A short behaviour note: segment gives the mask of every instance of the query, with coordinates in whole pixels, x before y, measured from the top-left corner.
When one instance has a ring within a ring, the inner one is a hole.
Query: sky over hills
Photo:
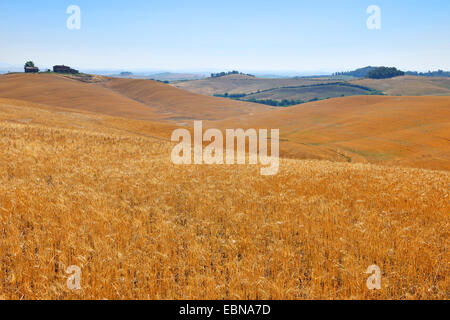
[[[448,19],[450,4],[447,0],[418,1],[354,0],[333,1],[329,0],[309,1],[286,0],[274,1],[259,0],[235,1],[153,1],[143,0],[115,1],[97,0],[56,1],[44,0],[21,2],[1,1],[0,7],[0,62],[19,65],[30,59],[40,66],[50,66],[54,64],[67,64],[80,69],[104,69],[207,70],[222,69],[292,71],[325,71],[330,72],[348,70],[367,65],[381,65],[396,66],[404,70],[450,69],[450,23]],[[366,11],[370,5],[377,5],[381,10],[381,30],[368,30],[366,23],[370,15]],[[70,15],[66,11],[70,5],[77,5],[81,11],[81,28],[77,30],[68,30],[66,22]]]

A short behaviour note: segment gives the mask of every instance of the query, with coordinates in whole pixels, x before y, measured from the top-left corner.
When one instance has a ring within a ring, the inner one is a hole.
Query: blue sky
[[[44,67],[62,63],[81,69],[151,69],[191,71],[195,70],[290,71],[340,71],[370,65],[396,66],[404,70],[450,69],[450,1],[446,0],[280,0],[276,1],[250,0],[205,1],[149,0],[50,0],[30,1],[0,1],[0,62],[21,65],[30,58],[39,66]],[[70,30],[66,28],[67,7],[72,4],[81,7],[81,30]],[[365,26],[369,15],[365,12],[369,5],[378,5],[381,10],[381,30],[370,30]]]

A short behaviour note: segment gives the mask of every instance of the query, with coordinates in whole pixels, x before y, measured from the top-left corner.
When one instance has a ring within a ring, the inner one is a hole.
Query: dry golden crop
[[[10,101],[0,101],[0,299],[356,299],[446,299],[450,298],[449,257],[449,172],[321,161],[281,160],[279,174],[272,177],[261,177],[258,166],[174,166],[170,160],[171,143],[146,135],[147,129],[139,122],[79,112],[57,111]],[[368,291],[365,270],[374,263],[382,269],[382,290]],[[73,291],[67,287],[67,266],[77,265],[82,269],[81,290]]]

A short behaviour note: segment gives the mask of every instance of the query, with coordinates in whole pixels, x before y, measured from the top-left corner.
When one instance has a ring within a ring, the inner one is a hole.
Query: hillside
[[[239,75],[217,78],[210,78],[202,80],[189,81],[174,83],[175,86],[189,91],[206,95],[240,94],[255,95],[254,99],[271,99],[276,100],[280,99],[297,100],[309,100],[315,97],[311,89],[311,95],[306,88],[298,90],[304,90],[306,94],[303,99],[301,99],[302,94],[298,95],[295,89],[285,89],[285,88],[313,86],[319,84],[333,83],[337,81],[362,86],[385,93],[387,95],[398,96],[396,95],[414,96],[450,95],[450,78],[407,76],[396,77],[391,79],[372,79],[338,80],[338,78],[317,78],[263,79],[247,77]],[[329,87],[330,91],[326,91],[324,86],[319,96],[326,98],[338,96],[334,87]],[[359,94],[366,94],[364,91]],[[372,69],[368,69],[363,72],[365,72]]]
[[[0,76],[0,97],[19,99],[57,108],[68,108],[80,111],[94,112],[100,115],[110,115],[148,121],[169,126],[191,126],[193,119],[209,120],[205,125],[224,129],[244,127],[251,128],[279,128],[281,136],[281,154],[286,157],[298,159],[318,159],[349,162],[367,162],[390,165],[397,165],[433,169],[450,170],[450,119],[450,97],[404,97],[360,96],[332,99],[304,104],[287,108],[272,108],[262,105],[194,94],[162,83],[147,80],[104,78],[99,81],[88,83],[56,75],[21,75]],[[164,139],[169,139],[171,133],[167,133]]]
[[[388,95],[397,96],[397,95],[412,96],[430,96],[435,95],[444,96],[450,96],[450,78],[428,77],[406,76],[398,77],[390,79],[362,79],[349,81],[350,83],[369,87],[383,92]]]
[[[157,120],[222,119],[247,113],[254,113],[270,109],[265,106],[255,104],[199,95],[175,88],[169,85],[149,80],[102,78],[92,82],[72,77],[53,74],[13,74],[0,76],[0,97],[13,99],[17,99],[59,107],[62,107],[136,119],[149,120]]]
[[[225,128],[234,126],[236,123],[247,128],[280,128],[281,154],[287,157],[308,159],[313,158],[340,161],[382,163],[388,165],[396,165],[450,170],[450,97],[396,97],[374,96],[357,96],[313,102],[287,108],[281,108],[251,116],[244,116],[219,122],[214,122],[209,125]]]
[[[292,78],[282,79],[267,79],[251,77],[243,75],[231,75],[222,77],[199,80],[180,82],[174,84],[176,87],[193,92],[206,95],[223,94],[227,93],[232,94],[236,94],[243,93],[247,94],[270,89],[292,86],[300,86],[316,84],[321,84],[336,81],[326,79],[308,78],[300,78],[296,79]]]
[[[159,127],[145,122],[4,99],[0,99],[0,225],[3,234],[0,245],[0,299],[415,299],[447,299],[450,288],[447,252],[448,242],[450,173],[446,172],[321,161],[281,160],[279,175],[268,177],[259,176],[259,166],[174,166],[170,160],[171,143],[145,134]],[[281,115],[276,123],[295,126],[321,119],[302,120],[297,116],[323,116],[322,120],[339,126],[337,113],[323,113],[334,109],[326,101],[315,105],[324,109],[316,115],[310,106],[301,106],[309,112],[300,114],[295,106],[289,121],[287,111],[275,111]],[[367,268],[374,263],[382,267],[382,290],[369,291],[366,286]],[[380,100],[370,97],[359,114],[362,118],[371,114],[384,125],[385,119],[375,110],[387,109]],[[70,291],[67,287],[67,267],[76,264],[82,271],[82,290]],[[338,103],[355,134],[363,123],[350,116],[356,107],[347,106],[353,97]],[[332,126],[322,127],[326,140]],[[387,123],[384,129],[391,130],[399,124]],[[420,102],[413,102],[413,111],[419,111]],[[400,108],[391,112],[402,116]],[[383,130],[370,126],[370,131]]]
[[[132,118],[149,120],[157,118],[156,111],[138,102],[125,97],[113,91],[104,89],[96,83],[88,83],[74,79],[73,76],[65,76],[53,74],[13,74],[0,76],[0,98],[18,99],[58,107],[62,107],[111,115],[128,117]]]
[[[305,101],[326,99],[347,96],[374,94],[374,91],[361,86],[355,86],[345,83],[328,83],[330,84],[309,85],[297,87],[287,87],[272,89],[250,94],[240,99],[242,100],[255,101],[266,100],[266,99],[280,101],[284,99]]]
[[[263,111],[270,110],[269,107],[246,102],[235,101],[228,99],[206,96],[197,94],[182,90],[166,84],[147,80],[125,79],[108,78],[108,81],[103,82],[102,86],[120,94],[128,98],[146,105],[150,107],[164,117],[164,119],[177,120],[204,119],[212,120],[225,118],[247,114],[252,114]]]

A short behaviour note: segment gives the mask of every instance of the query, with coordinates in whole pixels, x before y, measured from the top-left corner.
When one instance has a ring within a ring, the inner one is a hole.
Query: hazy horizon
[[[130,72],[137,75],[140,74],[155,74],[164,73],[183,74],[181,73],[204,75],[209,75],[210,73],[236,70],[243,73],[247,73],[259,75],[294,76],[330,75],[337,72],[346,72],[370,66],[377,67],[382,65],[368,64],[353,68],[312,70],[277,70],[249,69],[225,68],[221,69],[217,68],[181,69],[169,69],[141,68],[85,68],[75,65],[69,65],[72,67],[76,68],[82,72],[86,72],[102,74],[116,74],[122,72]],[[6,72],[8,71],[15,72],[23,70],[23,64],[8,64],[0,61],[0,72]],[[424,72],[442,70],[448,72],[450,70],[438,67],[434,69],[426,69],[422,70],[416,69],[404,69],[401,71],[411,71]],[[54,65],[42,65],[33,60],[35,63],[42,71],[46,69],[51,69]],[[395,65],[387,65],[387,67],[398,67]]]
[[[226,68],[222,69],[218,68],[182,69],[173,69],[165,68],[167,69],[145,68],[85,68],[75,65],[69,65],[72,67],[77,68],[81,71],[85,72],[100,73],[106,73],[110,74],[122,72],[131,72],[135,74],[140,74],[138,73],[147,74],[170,73],[184,73],[209,75],[210,73],[236,70],[237,68]],[[287,70],[239,69],[239,72],[256,74],[257,75],[272,75],[270,74],[281,76],[310,75],[328,75],[337,72],[352,71],[355,69],[317,70]],[[0,61],[0,71],[6,71],[8,70],[12,72],[18,71],[22,71],[23,67],[23,64],[10,64]],[[36,66],[43,70],[47,68],[51,69],[53,65],[42,65],[33,60],[35,62]],[[407,71],[422,71],[420,70],[404,70]],[[362,68],[367,66],[361,66]]]

